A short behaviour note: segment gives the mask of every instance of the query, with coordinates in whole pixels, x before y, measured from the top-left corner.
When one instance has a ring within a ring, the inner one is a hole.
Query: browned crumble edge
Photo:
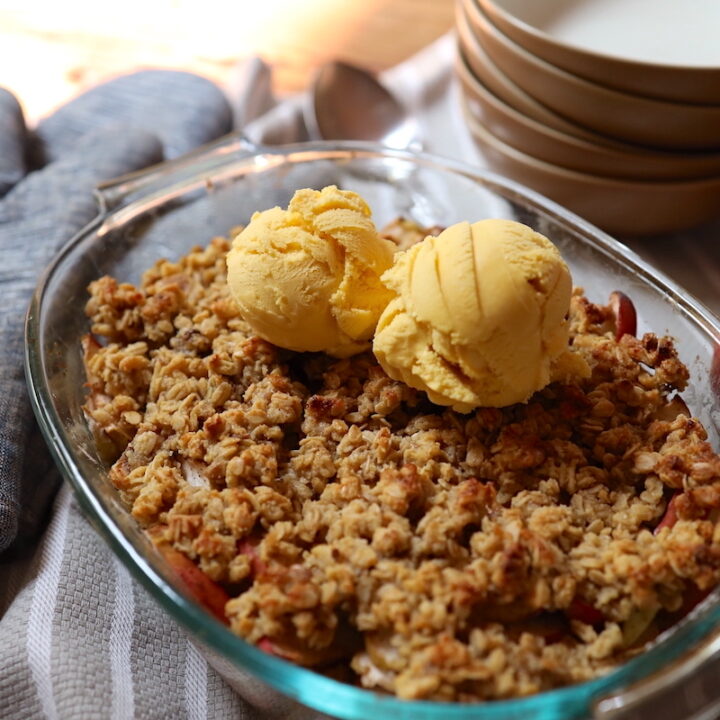
[[[592,304],[577,289],[571,307],[571,342],[593,368],[589,379],[548,386],[525,404],[462,415],[429,403],[423,395],[387,377],[370,352],[345,360],[281,350],[250,334],[227,290],[225,268],[228,240],[216,238],[176,262],[160,261],[145,273],[139,288],[105,276],[89,285],[91,333],[84,339],[88,392],[86,412],[104,452],[114,460],[109,476],[136,520],[147,529],[167,559],[189,582],[196,597],[239,635],[273,653],[347,681],[417,699],[472,701],[523,696],[599,676],[625,660],[689,610],[720,578],[720,530],[714,521],[720,501],[720,461],[677,393],[685,388],[689,376],[669,337],[615,338],[611,307]],[[402,245],[420,239],[425,233],[403,220],[385,231]]]

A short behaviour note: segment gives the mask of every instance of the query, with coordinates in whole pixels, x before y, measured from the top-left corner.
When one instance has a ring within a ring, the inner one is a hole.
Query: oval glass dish
[[[240,639],[188,597],[121,502],[107,478],[108,464],[102,458],[82,410],[85,396],[81,337],[89,331],[84,311],[87,283],[107,273],[127,282],[138,282],[143,271],[159,258],[177,259],[191,248],[248,221],[255,210],[286,204],[296,189],[334,184],[360,193],[369,203],[378,227],[403,214],[424,227],[494,217],[514,219],[530,225],[555,241],[571,268],[575,284],[583,287],[589,299],[605,303],[611,290],[620,289],[633,299],[639,316],[638,331],[672,335],[692,377],[684,399],[705,425],[714,448],[720,445],[720,408],[712,377],[715,349],[720,340],[718,321],[670,281],[662,277],[627,248],[560,207],[521,186],[463,164],[425,155],[360,143],[304,144],[275,149],[252,147],[240,137],[232,136],[180,160],[111,182],[99,189],[100,215],[68,243],[45,272],[33,298],[27,318],[26,368],[34,410],[52,453],[91,521],[136,578],[179,623],[193,634],[210,661],[239,692],[277,717],[318,717],[293,704],[297,702],[338,718],[460,719],[617,717],[661,698],[662,692],[685,682],[712,659],[717,649],[720,608],[717,590],[639,656],[597,680],[521,699],[473,704],[407,701],[345,684],[271,656]],[[281,692],[268,694],[267,685]]]

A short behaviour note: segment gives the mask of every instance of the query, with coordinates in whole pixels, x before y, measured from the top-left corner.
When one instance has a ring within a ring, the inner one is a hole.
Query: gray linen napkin
[[[0,96],[0,143],[2,176],[18,180],[0,201],[0,245],[3,261],[0,271],[0,302],[4,312],[0,318],[3,345],[0,357],[0,553],[32,533],[39,525],[54,487],[34,465],[46,457],[43,453],[30,454],[25,451],[34,425],[26,395],[22,364],[22,329],[25,309],[40,272],[60,246],[93,218],[97,211],[92,191],[99,181],[158,162],[165,156],[174,156],[230,130],[231,110],[221,91],[204,79],[182,72],[146,71],[119,78],[82,95],[40,123],[35,133],[27,137],[17,101],[5,90]],[[32,151],[36,158],[47,158],[46,166],[23,177],[23,158]],[[196,96],[201,104],[201,112],[195,102]]]
[[[21,107],[15,97],[5,89],[0,88],[0,198],[25,175],[25,147],[26,133],[24,119]]]

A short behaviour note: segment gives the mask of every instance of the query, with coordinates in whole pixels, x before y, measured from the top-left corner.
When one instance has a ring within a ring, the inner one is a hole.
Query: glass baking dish
[[[142,272],[160,257],[175,259],[193,247],[248,221],[253,211],[288,202],[295,189],[332,184],[358,192],[367,199],[379,227],[401,214],[427,226],[492,217],[512,218],[532,226],[555,241],[572,270],[575,283],[583,287],[591,300],[604,303],[612,290],[621,289],[633,299],[639,315],[638,332],[651,331],[676,337],[681,357],[691,372],[691,384],[684,396],[693,413],[705,424],[714,447],[719,448],[720,418],[714,357],[720,337],[720,322],[675,284],[651,268],[627,248],[564,209],[517,184],[455,161],[362,143],[312,143],[272,148],[253,146],[240,136],[230,136],[184,158],[107,183],[98,190],[100,215],[65,246],[42,276],[29,308],[26,329],[26,371],[35,412],[52,453],[91,521],[132,573],[179,623],[193,634],[210,661],[243,696],[279,717],[318,717],[295,703],[347,720],[393,717],[400,719],[581,718],[652,717],[655,707],[677,707],[677,717],[687,717],[713,700],[714,659],[720,647],[720,605],[717,590],[680,623],[662,635],[644,653],[600,679],[522,699],[473,704],[408,701],[347,685],[291,664],[243,642],[191,600],[122,505],[107,478],[108,464],[102,459],[83,414],[84,388],[81,337],[89,330],[84,312],[87,283],[106,273],[128,282],[138,282]]]

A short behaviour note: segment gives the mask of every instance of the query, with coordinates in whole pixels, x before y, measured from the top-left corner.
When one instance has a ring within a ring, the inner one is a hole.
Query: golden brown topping
[[[175,263],[157,262],[137,289],[106,277],[92,284],[88,308],[94,335],[86,339],[87,414],[116,460],[109,475],[136,518],[176,554],[168,561],[188,577],[200,601],[230,598],[224,608],[232,630],[271,653],[320,669],[339,661],[365,685],[408,698],[469,701],[520,696],[596,677],[626,659],[720,580],[720,460],[678,394],[689,377],[668,337],[616,335],[616,308],[593,304],[575,290],[569,320],[572,345],[592,369],[590,377],[551,383],[524,404],[461,415],[429,403],[424,395],[387,376],[369,353],[342,360],[279,350],[249,333],[228,293],[224,267],[228,243],[219,239]],[[401,245],[409,230],[400,223],[391,232]]]

